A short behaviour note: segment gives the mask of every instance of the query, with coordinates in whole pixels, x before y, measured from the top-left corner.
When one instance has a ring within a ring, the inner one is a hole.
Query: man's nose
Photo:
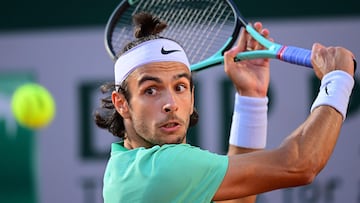
[[[175,96],[170,93],[168,94],[167,95],[165,100],[165,104],[163,106],[163,112],[168,113],[173,112],[178,110],[178,107]]]

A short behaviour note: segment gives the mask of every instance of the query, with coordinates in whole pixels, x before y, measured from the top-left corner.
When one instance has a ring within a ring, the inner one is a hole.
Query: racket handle
[[[292,46],[283,46],[280,50],[277,55],[277,58],[286,62],[303,66],[307,67],[312,68],[311,59],[311,50],[300,48]]]

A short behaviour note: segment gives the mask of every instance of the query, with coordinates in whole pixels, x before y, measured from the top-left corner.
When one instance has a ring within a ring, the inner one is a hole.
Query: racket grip
[[[283,46],[277,55],[278,59],[294,64],[295,64],[307,67],[312,68],[311,59],[311,50],[300,48],[292,46]]]

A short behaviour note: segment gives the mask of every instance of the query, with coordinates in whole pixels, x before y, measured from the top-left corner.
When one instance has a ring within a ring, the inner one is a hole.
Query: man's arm
[[[332,47],[326,48],[318,44],[314,44],[312,52],[312,63],[314,67],[315,73],[320,79],[324,78],[324,82],[327,88],[323,88],[320,92],[318,98],[315,102],[316,106],[312,108],[312,112],[302,125],[301,125],[289,135],[277,149],[273,150],[264,150],[256,152],[239,155],[230,156],[228,170],[223,181],[214,197],[214,200],[229,199],[233,199],[261,193],[277,189],[302,185],[307,184],[312,182],[317,174],[321,171],[328,161],[337,141],[343,121],[345,117],[348,101],[353,85],[354,66],[351,52],[343,48],[337,47]],[[236,70],[229,67],[236,66],[229,57],[226,66],[230,75],[236,74]],[[321,94],[324,89],[331,94],[325,97]],[[339,72],[329,73],[335,70],[342,70]],[[326,81],[330,77],[332,81]]]
[[[255,149],[240,147],[232,145],[229,145],[229,147],[227,155],[230,156],[239,154],[243,154],[257,151],[261,150],[259,149]],[[247,197],[237,199],[222,201],[218,201],[215,203],[255,203],[256,201],[256,195],[252,195]]]
[[[268,151],[266,150],[240,155],[230,156],[229,161],[229,167],[223,182],[214,199],[233,198],[261,193],[281,188],[297,186],[310,183],[326,164],[333,150],[340,131],[342,123],[342,117],[334,108],[327,106],[322,106],[314,110],[314,111],[305,122],[288,137],[278,149]]]
[[[241,96],[237,93],[235,96],[234,110],[232,120],[229,142],[229,147],[227,155],[229,156],[248,153],[261,150],[266,147],[267,131],[267,122],[268,98],[266,97],[262,98],[248,97]],[[224,201],[221,203],[254,203],[256,200],[256,194],[248,197],[243,198]]]
[[[267,120],[268,98],[266,97],[269,83],[269,59],[259,59],[244,62],[240,68],[244,70],[241,74],[238,74],[234,84],[237,90],[235,97],[234,110],[229,141],[229,147],[227,155],[229,156],[248,153],[264,149],[266,145],[267,129]],[[253,49],[263,49],[255,40],[247,38],[244,30],[243,29],[241,37],[237,46],[243,48],[239,50],[245,49],[245,44]],[[254,203],[256,200],[256,195],[251,195],[251,196],[223,201],[220,203]],[[269,32],[267,29],[263,29],[261,23],[255,23],[254,25],[255,29],[265,37],[269,37]]]

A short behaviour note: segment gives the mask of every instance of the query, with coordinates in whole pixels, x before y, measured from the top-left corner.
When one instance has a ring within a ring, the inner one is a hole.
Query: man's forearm
[[[262,150],[260,149],[255,149],[240,147],[232,145],[229,145],[228,153],[227,154],[228,156],[232,155],[241,154],[250,153],[252,152]],[[252,195],[247,197],[236,199],[224,201],[218,201],[215,203],[255,203],[256,201],[256,195]]]

